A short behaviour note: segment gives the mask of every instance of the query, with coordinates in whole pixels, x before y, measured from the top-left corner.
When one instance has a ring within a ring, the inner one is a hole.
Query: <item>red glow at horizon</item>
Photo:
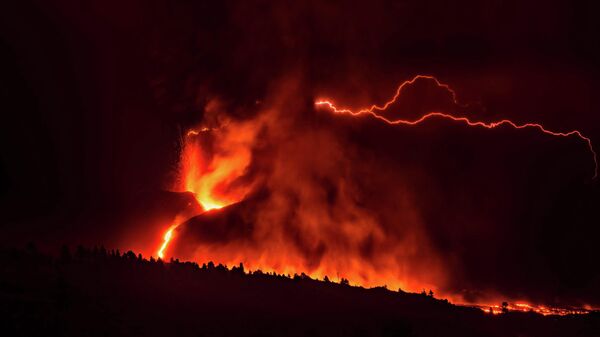
[[[592,179],[596,179],[598,175],[598,166],[597,155],[594,149],[590,138],[586,137],[578,130],[574,130],[566,132],[558,132],[547,129],[541,124],[537,123],[524,123],[520,124],[507,119],[491,122],[472,120],[467,117],[459,116],[441,112],[430,112],[415,120],[401,119],[389,119],[375,112],[378,111],[385,111],[399,98],[404,88],[408,85],[414,84],[418,79],[425,79],[434,81],[437,86],[446,90],[450,93],[455,104],[460,105],[457,100],[455,91],[451,89],[448,85],[441,82],[436,77],[425,75],[418,75],[409,80],[402,82],[396,91],[395,95],[382,106],[375,105],[356,111],[344,108],[338,108],[331,100],[320,100],[315,102],[315,105],[326,107],[336,114],[348,114],[354,116],[368,114],[390,125],[416,125],[433,118],[441,118],[463,123],[469,126],[477,126],[492,129],[504,125],[512,127],[515,129],[535,128],[546,134],[563,137],[575,136],[585,141],[592,155],[595,166]]]
[[[586,314],[595,309],[579,308],[564,308],[541,305],[535,305],[522,302],[517,303],[507,303],[506,308],[507,311],[520,312],[534,312],[543,316],[554,315],[561,316]],[[473,306],[480,309],[486,313],[494,315],[503,314],[504,312],[503,307],[499,305],[488,305],[481,304],[477,305],[467,305],[469,306]]]

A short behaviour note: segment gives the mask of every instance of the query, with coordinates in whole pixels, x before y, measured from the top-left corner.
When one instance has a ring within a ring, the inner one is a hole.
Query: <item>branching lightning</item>
[[[418,75],[400,84],[394,96],[382,106],[372,105],[371,107],[355,111],[343,108],[339,108],[332,102],[328,100],[320,100],[315,103],[318,106],[323,106],[338,114],[349,114],[353,116],[368,114],[390,125],[416,125],[433,118],[441,118],[463,123],[469,126],[477,126],[492,129],[504,125],[512,127],[516,129],[533,128],[537,129],[546,134],[563,137],[575,136],[586,142],[591,153],[595,165],[593,179],[597,178],[598,174],[598,166],[597,155],[594,149],[590,138],[583,135],[580,131],[576,130],[565,132],[558,132],[547,129],[542,125],[538,123],[524,123],[520,124],[507,119],[491,122],[478,121],[469,119],[470,118],[439,112],[431,112],[426,114],[415,120],[401,119],[389,119],[377,113],[377,111],[385,111],[399,98],[404,88],[415,83],[418,79],[425,79],[434,81],[437,86],[447,91],[451,94],[454,103],[460,105],[457,100],[455,91],[448,86],[432,76],[422,75]]]

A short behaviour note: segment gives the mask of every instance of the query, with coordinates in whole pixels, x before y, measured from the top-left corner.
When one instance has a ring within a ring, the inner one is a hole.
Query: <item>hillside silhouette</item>
[[[122,254],[117,250],[74,248],[63,247],[57,257],[41,253],[31,244],[25,249],[1,249],[0,254],[0,328],[4,336],[501,336],[600,336],[600,315],[597,311],[586,315],[544,316],[533,313],[511,312],[500,315],[487,314],[478,309],[459,306],[434,298],[433,294],[415,294],[383,288],[367,289],[349,286],[346,281],[339,283],[313,280],[303,274],[288,276],[245,271],[242,265],[231,268],[211,263],[200,266],[195,263],[146,259],[130,251]]]

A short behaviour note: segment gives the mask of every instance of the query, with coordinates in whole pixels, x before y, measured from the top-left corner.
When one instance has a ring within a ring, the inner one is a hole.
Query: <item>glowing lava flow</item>
[[[546,316],[551,315],[564,316],[568,315],[587,314],[595,309],[577,308],[567,308],[553,307],[541,305],[533,305],[525,303],[507,303],[504,307],[500,305],[464,305],[480,309],[486,313],[497,315],[506,312],[534,312]]]
[[[162,259],[164,258],[164,253],[172,237],[173,231],[177,228],[178,224],[175,224],[170,227],[165,234],[163,238],[163,242],[157,253],[158,257]]]
[[[508,119],[492,122],[474,121],[466,117],[462,117],[440,112],[430,112],[415,120],[396,119],[396,120],[389,119],[375,112],[376,111],[384,111],[392,104],[396,101],[405,87],[412,84],[419,79],[426,79],[434,81],[436,85],[446,90],[451,93],[454,103],[458,105],[455,92],[446,84],[442,83],[433,76],[418,75],[410,80],[403,82],[398,88],[394,96],[382,106],[373,105],[368,108],[356,111],[338,108],[329,100],[320,100],[314,103],[318,106],[325,106],[335,113],[342,114],[349,114],[353,116],[368,114],[390,125],[415,125],[432,118],[442,118],[464,123],[469,126],[478,126],[491,129],[504,125],[510,126],[516,129],[535,128],[546,134],[564,137],[575,136],[585,141],[592,155],[595,166],[592,180],[598,176],[598,166],[597,155],[593,148],[591,139],[583,135],[580,131],[576,130],[565,132],[558,132],[549,130],[539,123],[526,123],[518,124]]]

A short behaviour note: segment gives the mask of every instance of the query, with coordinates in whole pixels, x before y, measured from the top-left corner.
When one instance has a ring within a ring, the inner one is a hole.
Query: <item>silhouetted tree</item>
[[[87,254],[86,250],[82,245],[78,245],[76,249],[75,256],[77,259],[81,259],[80,260],[85,258]]]
[[[134,252],[130,250],[126,252],[123,256],[123,258],[130,260],[135,260],[136,258],[136,256]]]
[[[242,263],[240,263],[238,267],[234,266],[231,270],[232,272],[239,275],[244,275],[244,267]]]
[[[136,332],[121,321],[122,317],[135,316],[135,311],[155,310],[148,306],[148,298],[156,299],[162,303],[196,302],[205,300],[209,303],[224,303],[215,316],[209,310],[204,318],[195,312],[164,310],[161,314],[177,316],[177,322],[191,322],[190,325],[177,327],[175,331],[189,327],[191,332],[214,317],[219,320],[224,311],[233,311],[234,325],[236,317],[248,317],[242,324],[241,330],[256,317],[262,316],[266,308],[286,314],[296,314],[296,303],[303,305],[322,300],[324,305],[334,309],[338,298],[343,298],[340,316],[333,316],[333,326],[324,317],[305,315],[307,331],[291,331],[290,335],[309,336],[329,335],[337,331],[339,335],[375,336],[414,336],[412,320],[417,319],[415,328],[437,335],[438,329],[421,329],[422,324],[435,324],[440,318],[443,326],[451,327],[448,321],[458,317],[460,328],[473,326],[475,332],[452,330],[444,335],[496,335],[487,333],[487,329],[503,332],[507,335],[514,335],[512,329],[524,330],[523,335],[538,335],[528,333],[541,327],[558,331],[556,335],[566,336],[578,326],[568,323],[561,326],[555,318],[547,319],[532,315],[519,315],[513,319],[490,319],[456,308],[445,300],[438,301],[419,296],[394,294],[381,288],[368,290],[338,286],[332,284],[301,281],[295,284],[272,271],[268,275],[278,275],[277,279],[266,276],[260,269],[250,273],[257,276],[241,278],[230,277],[232,272],[246,271],[241,263],[223,274],[215,272],[213,262],[208,263],[214,270],[194,275],[191,271],[199,269],[195,262],[182,262],[165,268],[162,261],[151,256],[147,265],[142,255],[129,251],[120,259],[110,258],[98,264],[91,252],[106,250],[84,248],[86,258],[80,261],[75,259],[78,250],[69,252],[69,246],[62,246],[59,259],[54,260],[40,252],[39,258],[33,258],[24,250],[0,249],[0,287],[10,301],[5,307],[4,321],[0,320],[4,335],[11,336],[16,334],[4,328],[6,319],[17,319],[14,323],[22,327],[41,320],[43,329],[52,329],[55,324],[61,324],[59,332],[50,331],[47,335],[89,335],[88,329],[103,328],[98,334],[119,335],[119,330],[111,334],[110,328]],[[259,330],[250,330],[249,336],[273,336],[286,335],[283,330],[270,332],[268,323],[259,322]],[[231,330],[219,335],[244,335],[235,325]],[[507,313],[511,304],[502,301],[502,312]],[[257,298],[264,299],[256,310],[252,301]],[[309,277],[305,274],[294,274],[294,279],[301,280]],[[499,306],[484,309],[490,313],[499,312]],[[214,291],[198,294],[197,290],[203,287]],[[35,263],[42,267],[38,272],[27,263]],[[349,285],[349,281],[336,275],[342,285]],[[40,335],[23,330],[20,336]],[[424,296],[433,296],[433,291],[423,289]],[[149,268],[136,266],[140,258]],[[74,261],[68,264],[58,264],[60,260]],[[15,298],[23,304],[14,301],[9,297],[14,292]],[[239,300],[230,300],[227,296],[238,296]],[[534,323],[543,320],[550,323],[546,325]],[[323,276],[323,282],[331,282],[328,276]],[[149,320],[140,322],[151,325],[155,323]],[[279,298],[288,295],[293,301]],[[11,286],[18,281],[23,282],[17,287]],[[586,324],[586,317],[577,317]],[[3,268],[2,263],[8,264],[9,268]],[[131,283],[129,279],[143,281]],[[78,331],[80,323],[84,331]],[[97,304],[88,301],[103,301]],[[84,315],[83,321],[76,319]],[[513,315],[512,310],[505,318]],[[138,334],[150,331],[145,329]],[[161,333],[163,329],[155,329]]]
[[[38,252],[37,249],[36,245],[32,242],[30,242],[32,241],[28,242],[26,246],[26,250],[29,254],[33,255],[37,255]]]
[[[67,245],[63,245],[61,248],[60,252],[60,256],[59,258],[61,262],[69,262],[71,259],[71,254],[69,249]]]
[[[99,253],[101,257],[105,257],[107,256],[107,252],[106,248],[102,245],[101,245]]]

